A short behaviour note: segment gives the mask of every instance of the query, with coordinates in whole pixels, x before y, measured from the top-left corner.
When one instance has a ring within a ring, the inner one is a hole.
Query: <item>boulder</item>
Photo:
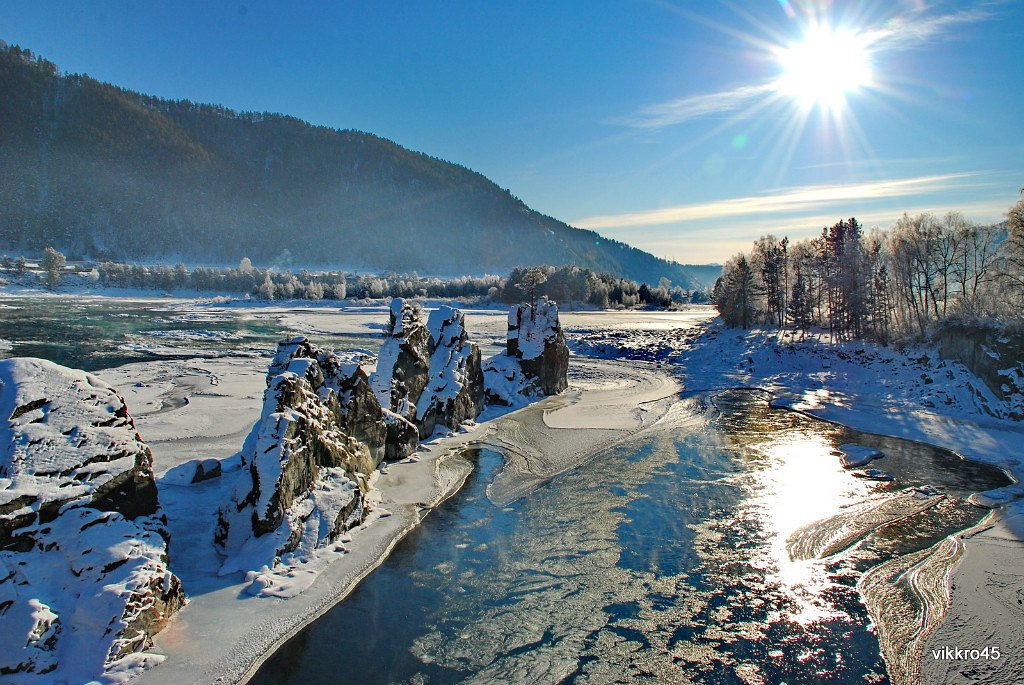
[[[106,673],[131,674],[153,659],[142,651],[152,645],[152,637],[186,601],[179,580],[168,568],[166,520],[158,502],[151,451],[138,434],[123,398],[111,387],[94,376],[40,359],[16,358],[0,361],[0,616],[0,673],[48,682],[83,682],[102,678]]]
[[[194,484],[221,477],[222,473],[222,467],[221,462],[217,459],[205,459],[197,462],[191,483]]]
[[[525,376],[530,379],[539,393],[545,395],[557,394],[568,387],[567,376],[569,351],[559,322],[557,304],[545,298],[536,301],[536,308],[524,303],[512,306],[508,314],[507,355],[517,358]]]

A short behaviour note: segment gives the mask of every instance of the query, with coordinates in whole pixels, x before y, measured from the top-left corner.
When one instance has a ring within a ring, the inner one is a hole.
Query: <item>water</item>
[[[460,493],[434,511],[351,596],[296,636],[264,664],[251,683],[555,683],[662,682],[697,683],[888,683],[877,640],[855,586],[862,572],[893,557],[919,550],[981,519],[984,513],[962,500],[967,494],[1007,483],[997,469],[965,462],[945,450],[861,433],[769,407],[765,397],[753,392],[731,392],[679,402],[661,422],[504,507],[488,500],[485,487],[501,468],[502,455],[485,448],[465,454],[477,467]],[[849,441],[880,448],[889,455],[875,464],[897,476],[893,484],[861,480],[840,468],[834,448]],[[845,538],[851,538],[838,555],[820,559],[807,552]],[[908,494],[904,489],[930,483],[947,496]],[[875,517],[876,526],[861,530],[850,522]],[[789,553],[794,538],[804,543],[795,558]],[[847,514],[867,506],[858,518]]]
[[[156,358],[166,359],[234,355],[262,356],[271,354],[278,340],[298,334],[306,335],[315,343],[335,350],[364,348],[375,351],[380,343],[379,337],[308,332],[294,325],[295,311],[286,319],[284,310],[262,311],[258,308],[227,309],[168,301],[115,298],[13,297],[0,300],[0,357],[23,356],[41,357],[70,367],[93,371]]]

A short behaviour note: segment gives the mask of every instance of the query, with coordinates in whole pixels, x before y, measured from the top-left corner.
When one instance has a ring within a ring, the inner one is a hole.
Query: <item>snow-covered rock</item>
[[[140,438],[123,399],[111,387],[94,376],[39,359],[15,358],[0,361],[0,618],[0,671],[10,683],[123,681],[162,657],[143,653],[154,635],[184,602],[181,584],[167,567],[167,536],[154,482],[151,451]]]
[[[311,345],[304,337],[281,342],[269,370],[262,414],[245,441],[241,454],[243,463],[231,502],[221,508],[215,541],[226,557],[220,573],[255,570],[286,553],[308,554],[328,544],[338,534],[362,522],[367,514],[368,478],[385,455],[387,428],[383,413],[369,389],[367,375],[355,365]],[[359,433],[366,442],[358,440],[352,433]]]
[[[880,450],[856,444],[843,444],[839,448],[842,453],[840,461],[844,469],[862,468],[874,460],[885,456]]]
[[[371,385],[380,405],[418,427],[417,407],[419,399],[430,379],[430,334],[422,319],[420,306],[400,298],[396,298],[391,301],[389,323],[385,333],[385,339],[379,351],[376,370],[371,379]],[[392,430],[400,430],[404,427],[399,423],[392,423]]]
[[[427,325],[430,337],[429,381],[417,402],[416,414],[422,436],[429,435],[438,423],[453,429],[478,417],[483,408],[485,398],[483,373],[479,347],[469,340],[462,311],[448,306],[442,306],[430,313]]]
[[[428,437],[439,423],[453,429],[477,417],[484,405],[484,381],[478,345],[469,340],[462,311],[445,305],[434,310],[424,325],[420,306],[396,297],[391,303],[389,324],[371,384],[379,402],[397,415],[416,425],[419,437]]]
[[[569,351],[559,322],[557,304],[545,298],[537,301],[535,309],[528,304],[519,304],[511,307],[508,314],[507,355],[518,360],[520,368],[537,393],[545,395],[557,394],[568,387],[567,376]],[[507,372],[500,377],[492,372],[490,386],[500,383],[502,377],[509,381]],[[488,369],[499,371],[508,371],[503,365],[489,364]],[[497,400],[502,394],[496,391],[491,393]]]

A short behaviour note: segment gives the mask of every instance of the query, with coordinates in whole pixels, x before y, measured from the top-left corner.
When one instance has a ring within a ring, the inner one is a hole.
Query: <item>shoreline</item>
[[[866,359],[841,359],[842,346],[815,350],[812,345],[787,349],[776,331],[741,331],[711,325],[680,354],[687,394],[699,391],[715,392],[732,386],[764,391],[772,405],[849,428],[950,450],[962,458],[994,466],[1005,472],[1013,483],[974,500],[976,507],[987,499],[992,514],[986,525],[964,530],[945,540],[964,547],[946,570],[940,589],[944,615],[918,647],[922,649],[908,684],[1000,685],[1018,680],[1024,671],[1024,567],[1007,562],[1011,558],[1024,558],[1024,465],[1016,448],[1024,438],[1024,425],[984,414],[970,400],[969,385],[978,379],[948,361],[933,359],[926,366],[893,351],[860,343],[845,346]],[[932,651],[948,646],[972,649],[996,646],[1002,649],[1000,660],[968,661],[932,659]],[[920,373],[939,378],[938,369],[951,376],[935,383],[950,399],[946,412],[921,402]],[[1002,592],[985,592],[992,585]],[[721,359],[732,360],[723,369]],[[1008,590],[1019,589],[1015,597]]]
[[[377,477],[373,492],[375,511],[369,522],[352,531],[344,553],[326,552],[320,574],[301,592],[286,599],[246,596],[246,582],[236,578],[228,582],[196,567],[184,573],[191,600],[154,639],[153,653],[164,656],[163,662],[131,678],[130,683],[142,685],[178,685],[182,682],[240,684],[247,682],[279,647],[346,597],[438,506],[458,492],[474,468],[459,455],[463,450],[478,447],[500,450],[506,460],[501,474],[527,488],[515,488],[518,497],[561,472],[573,468],[608,442],[628,435],[648,424],[652,412],[636,406],[637,392],[649,404],[676,395],[681,388],[670,368],[647,367],[634,371],[630,363],[575,357],[570,369],[570,393],[548,397],[517,409],[493,408],[472,428],[425,442],[411,458],[387,464]],[[525,424],[538,424],[548,438],[556,436],[562,448],[545,454],[544,464],[517,464],[515,455],[531,449],[528,440],[523,450],[510,449],[507,436],[528,434],[517,430]],[[208,488],[213,499],[221,483],[185,485],[182,479],[191,464],[189,444],[202,439],[201,435],[153,446],[159,457],[161,448],[172,449],[179,464],[162,470],[166,492],[176,487]],[[203,410],[195,403],[139,414],[139,430],[145,435],[145,423],[181,424],[183,412]],[[111,370],[124,384],[131,371],[168,374],[178,362],[169,362],[170,369],[145,364]],[[127,387],[141,393],[164,393],[160,387],[138,388],[133,384]],[[221,368],[217,360],[200,360],[205,367]],[[227,450],[230,440],[221,440],[222,452]],[[263,382],[254,372],[249,383]],[[228,424],[223,431],[230,434],[234,428]],[[616,428],[602,427],[609,420]]]
[[[968,383],[978,380],[939,362],[949,381],[936,373],[936,359],[927,364],[894,351],[862,344],[816,349],[813,340],[795,349],[773,332],[738,332],[705,323],[689,331],[703,335],[713,329],[718,337],[684,336],[672,357],[649,355],[654,364],[597,353],[570,357],[570,392],[512,410],[493,408],[472,429],[426,443],[412,460],[388,464],[375,486],[378,512],[370,526],[352,532],[355,541],[343,554],[325,554],[319,577],[290,599],[247,597],[244,581],[230,582],[191,567],[184,572],[192,600],[155,639],[154,654],[166,654],[165,662],[133,677],[131,683],[244,683],[284,643],[352,592],[434,508],[458,492],[472,468],[457,456],[461,449],[481,446],[502,451],[507,461],[500,474],[524,487],[505,491],[514,498],[582,462],[589,453],[621,438],[656,413],[668,385],[639,402],[628,376],[610,368],[647,369],[672,385],[684,380],[683,395],[737,388],[761,390],[769,394],[771,405],[858,430],[946,448],[965,458],[998,466],[1016,482],[993,493],[997,507],[990,526],[958,534],[966,548],[947,572],[948,611],[924,649],[922,671],[928,677],[945,667],[943,678],[955,677],[957,663],[925,658],[930,648],[1002,634],[1003,659],[996,669],[1024,663],[1010,647],[1024,644],[1024,611],[1018,617],[1011,602],[1024,598],[1024,573],[1005,561],[1024,556],[1024,466],[1014,449],[1024,435],[1024,426],[985,415],[970,400]],[[264,359],[230,357],[154,360],[104,370],[96,373],[123,392],[141,433],[154,450],[162,493],[184,487],[214,497],[233,474],[230,458],[257,415],[265,383]],[[642,352],[645,338],[663,344],[662,328],[651,332],[634,320],[621,332],[613,322],[632,318],[629,313],[583,313],[574,329],[572,313],[566,315],[571,347],[581,338],[580,326],[594,318],[593,328],[581,335],[616,335]],[[582,429],[591,431],[594,444],[560,446],[541,435],[524,441],[554,452],[557,457],[517,461],[516,441],[501,443],[500,423],[533,427],[562,437]],[[221,458],[227,477],[187,487],[196,458]],[[925,371],[937,380],[924,391],[960,392],[953,404],[937,409],[920,401],[922,387],[916,376]],[[984,594],[985,584],[995,576],[1009,578],[1001,586],[1021,593]],[[981,679],[956,679],[955,683],[1007,683],[1006,673],[996,670]],[[486,338],[497,340],[503,319],[481,317]],[[172,530],[171,554],[190,541]],[[630,410],[616,412],[613,399]],[[194,534],[195,541],[206,541],[202,530]],[[645,416],[642,405],[656,410]]]

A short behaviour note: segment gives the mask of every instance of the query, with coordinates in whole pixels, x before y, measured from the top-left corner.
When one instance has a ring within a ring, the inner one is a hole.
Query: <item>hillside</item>
[[[237,113],[219,106],[161,99],[129,91],[84,76],[62,74],[54,64],[18,47],[0,46],[0,250],[36,252],[51,244],[75,258],[236,263],[245,255],[258,264],[271,265],[287,254],[297,266],[326,266],[445,274],[503,272],[519,264],[574,264],[654,283],[663,276],[684,287],[697,286],[685,267],[540,214],[477,172],[402,147],[372,134],[323,128],[280,114]]]

